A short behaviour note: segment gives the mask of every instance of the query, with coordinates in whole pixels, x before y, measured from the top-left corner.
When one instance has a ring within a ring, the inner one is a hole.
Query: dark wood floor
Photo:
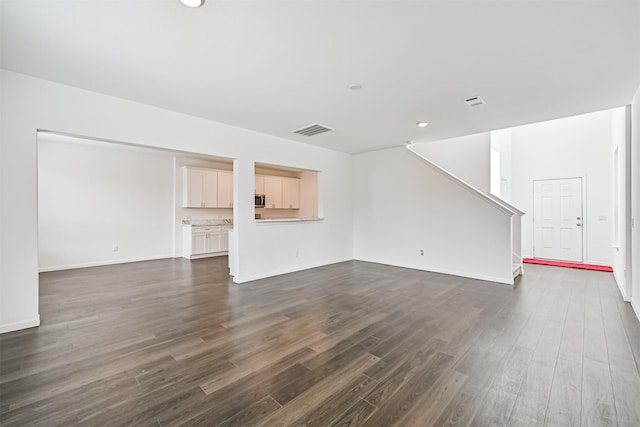
[[[0,425],[5,426],[135,425],[314,426],[354,425],[373,426],[510,426],[640,426],[640,325],[628,305],[622,302],[611,274],[527,264],[525,275],[515,287],[361,262],[348,262],[240,285],[229,283],[225,257],[192,261],[176,259],[41,274],[41,328],[0,335]]]

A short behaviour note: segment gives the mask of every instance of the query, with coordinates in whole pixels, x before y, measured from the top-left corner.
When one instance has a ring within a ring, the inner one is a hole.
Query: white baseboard
[[[36,327],[40,325],[40,319],[39,315],[35,318],[23,321],[0,325],[0,334],[11,332],[24,329]]]
[[[632,298],[631,297],[630,303],[637,317],[639,322],[640,322],[640,308],[637,304],[637,303],[636,299]]]
[[[622,297],[625,302],[630,302],[630,300],[627,296],[626,292],[624,288],[624,283],[620,281],[617,274],[616,275],[616,271],[614,268],[613,275],[616,283],[618,287]]]
[[[39,268],[39,272],[46,272],[66,270],[72,269],[93,267],[111,265],[155,260],[171,258],[176,258],[172,255],[156,255],[158,256],[143,257],[126,259],[110,260],[66,265],[43,267]]]
[[[444,269],[438,267],[428,266],[419,266],[407,264],[395,263],[390,263],[387,261],[368,258],[355,258],[358,260],[362,261],[394,266],[411,269],[431,272],[450,275],[467,278],[493,282],[510,285],[514,285],[514,278],[511,276],[512,272],[508,275],[504,277],[473,274],[454,270]]]
[[[327,260],[315,263],[303,265],[304,266],[296,266],[284,269],[270,271],[270,272],[247,276],[243,276],[237,275],[233,276],[233,283],[239,284],[261,279],[267,278],[271,277],[305,270],[324,266],[353,260],[351,258],[344,258],[340,259]]]

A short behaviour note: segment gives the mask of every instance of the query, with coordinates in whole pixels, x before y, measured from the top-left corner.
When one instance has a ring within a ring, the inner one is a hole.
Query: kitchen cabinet
[[[233,171],[227,171],[189,167],[185,166],[183,169],[183,207],[192,208],[233,208]]]
[[[296,178],[290,178],[282,177],[282,207],[286,209],[299,209],[300,205],[300,180]]]
[[[229,232],[234,228],[231,226],[223,226],[222,229],[221,244],[221,248],[224,252],[229,250]]]
[[[209,256],[222,255],[226,254],[225,250],[222,245],[223,230],[223,226],[194,226],[190,227],[186,226],[183,229],[183,257],[191,259],[196,258]]]
[[[282,177],[270,176],[264,176],[264,184],[265,204],[265,208],[282,208]]]
[[[217,171],[213,170],[184,167],[183,180],[183,207],[196,208],[213,208],[217,207],[218,177]]]
[[[264,176],[255,176],[255,194],[258,195],[264,195],[265,193],[264,180]]]
[[[217,171],[217,206],[220,208],[233,208],[233,172],[227,171]]]
[[[299,209],[300,205],[300,179],[286,177],[261,175],[255,177],[255,194],[265,194],[265,208],[270,209]]]

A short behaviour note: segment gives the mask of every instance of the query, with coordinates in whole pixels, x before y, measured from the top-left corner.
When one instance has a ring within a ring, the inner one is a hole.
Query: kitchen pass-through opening
[[[255,163],[255,219],[259,220],[292,219],[315,219],[319,217],[318,171],[266,164]]]

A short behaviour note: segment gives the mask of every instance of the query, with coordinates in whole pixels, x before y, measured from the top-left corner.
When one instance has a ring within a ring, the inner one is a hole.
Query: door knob
[[[580,226],[581,226],[581,223],[578,223],[575,225]]]
[[[579,220],[582,218],[580,217],[575,218],[578,220]]]

